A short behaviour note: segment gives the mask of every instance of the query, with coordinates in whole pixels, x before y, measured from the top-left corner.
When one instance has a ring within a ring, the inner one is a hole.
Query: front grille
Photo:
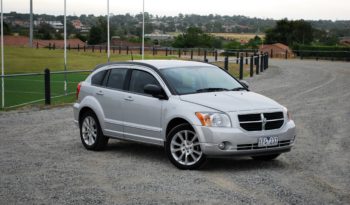
[[[252,144],[241,144],[237,145],[237,150],[251,150],[262,149],[266,149],[278,147],[282,147],[287,146],[291,144],[291,141],[289,140],[283,140],[285,141],[281,141],[277,144],[279,145],[274,146],[262,147],[258,147],[258,143]]]
[[[275,112],[271,113],[264,113],[250,114],[246,114],[238,115],[239,122],[241,127],[246,130],[249,131],[254,131],[269,130],[278,129],[282,127],[284,123],[284,121],[283,112]]]

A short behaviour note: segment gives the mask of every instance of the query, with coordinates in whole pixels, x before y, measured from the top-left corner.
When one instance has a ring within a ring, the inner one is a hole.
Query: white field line
[[[6,80],[6,81],[10,80],[11,81],[17,80],[22,81],[37,82],[44,82],[44,80],[37,80],[25,79],[21,79],[9,78],[7,79]],[[64,83],[64,80],[60,81],[55,80],[51,80],[50,82],[55,83]],[[82,81],[76,82],[78,81],[69,81],[66,83],[78,83]]]
[[[41,92],[33,92],[27,91],[29,92],[24,91],[20,91],[10,90],[5,90],[5,93],[17,93],[32,94],[44,94],[45,91]],[[53,93],[54,95],[56,94],[54,93]]]
[[[7,107],[5,108],[13,108],[22,106],[32,104],[38,102],[44,101],[46,99],[41,99],[33,101],[32,101],[25,103],[15,105]],[[66,96],[66,95],[60,95],[56,96],[50,98],[53,99]],[[67,93],[68,96],[69,95],[75,94],[75,92],[70,92],[72,93]]]

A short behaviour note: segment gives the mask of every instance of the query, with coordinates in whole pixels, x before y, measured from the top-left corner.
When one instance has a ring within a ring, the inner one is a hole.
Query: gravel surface
[[[255,161],[248,158],[222,159],[211,159],[201,171],[180,171],[169,162],[162,148],[148,145],[111,140],[106,151],[98,152],[87,151],[81,144],[77,127],[73,124],[72,107],[55,108],[47,110],[31,110],[6,112],[0,113],[0,204],[248,204],[350,204],[350,64],[341,62],[286,60],[270,60],[271,67],[264,73],[249,80],[252,90],[272,98],[289,108],[297,125],[297,140],[295,148],[291,152],[281,155],[276,161],[266,162]]]

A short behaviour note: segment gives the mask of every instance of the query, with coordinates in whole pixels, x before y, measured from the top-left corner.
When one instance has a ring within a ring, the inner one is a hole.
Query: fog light
[[[218,145],[219,149],[224,150],[225,148],[225,143],[223,142],[219,144]]]

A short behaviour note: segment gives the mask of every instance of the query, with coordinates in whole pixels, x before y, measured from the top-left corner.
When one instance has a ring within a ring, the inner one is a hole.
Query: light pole
[[[2,75],[1,77],[2,81],[1,85],[2,83],[2,110],[4,107],[5,102],[4,89],[4,46],[3,27],[4,29],[3,24],[3,0],[1,0],[1,67]]]
[[[110,62],[110,19],[109,4],[109,0],[107,0],[107,52],[108,62]]]
[[[30,26],[30,30],[29,34],[30,32],[29,45],[31,47],[33,47],[33,0],[30,0],[30,23],[29,28]]]
[[[145,0],[143,0],[143,10],[142,15],[143,13],[142,17],[143,15],[142,28],[142,60],[144,60],[144,41],[145,29],[145,25],[144,12],[145,4]]]
[[[67,72],[66,74],[67,68],[67,48],[66,50],[67,44],[67,36],[66,19],[66,0],[64,0],[64,91],[66,96],[67,94]]]

